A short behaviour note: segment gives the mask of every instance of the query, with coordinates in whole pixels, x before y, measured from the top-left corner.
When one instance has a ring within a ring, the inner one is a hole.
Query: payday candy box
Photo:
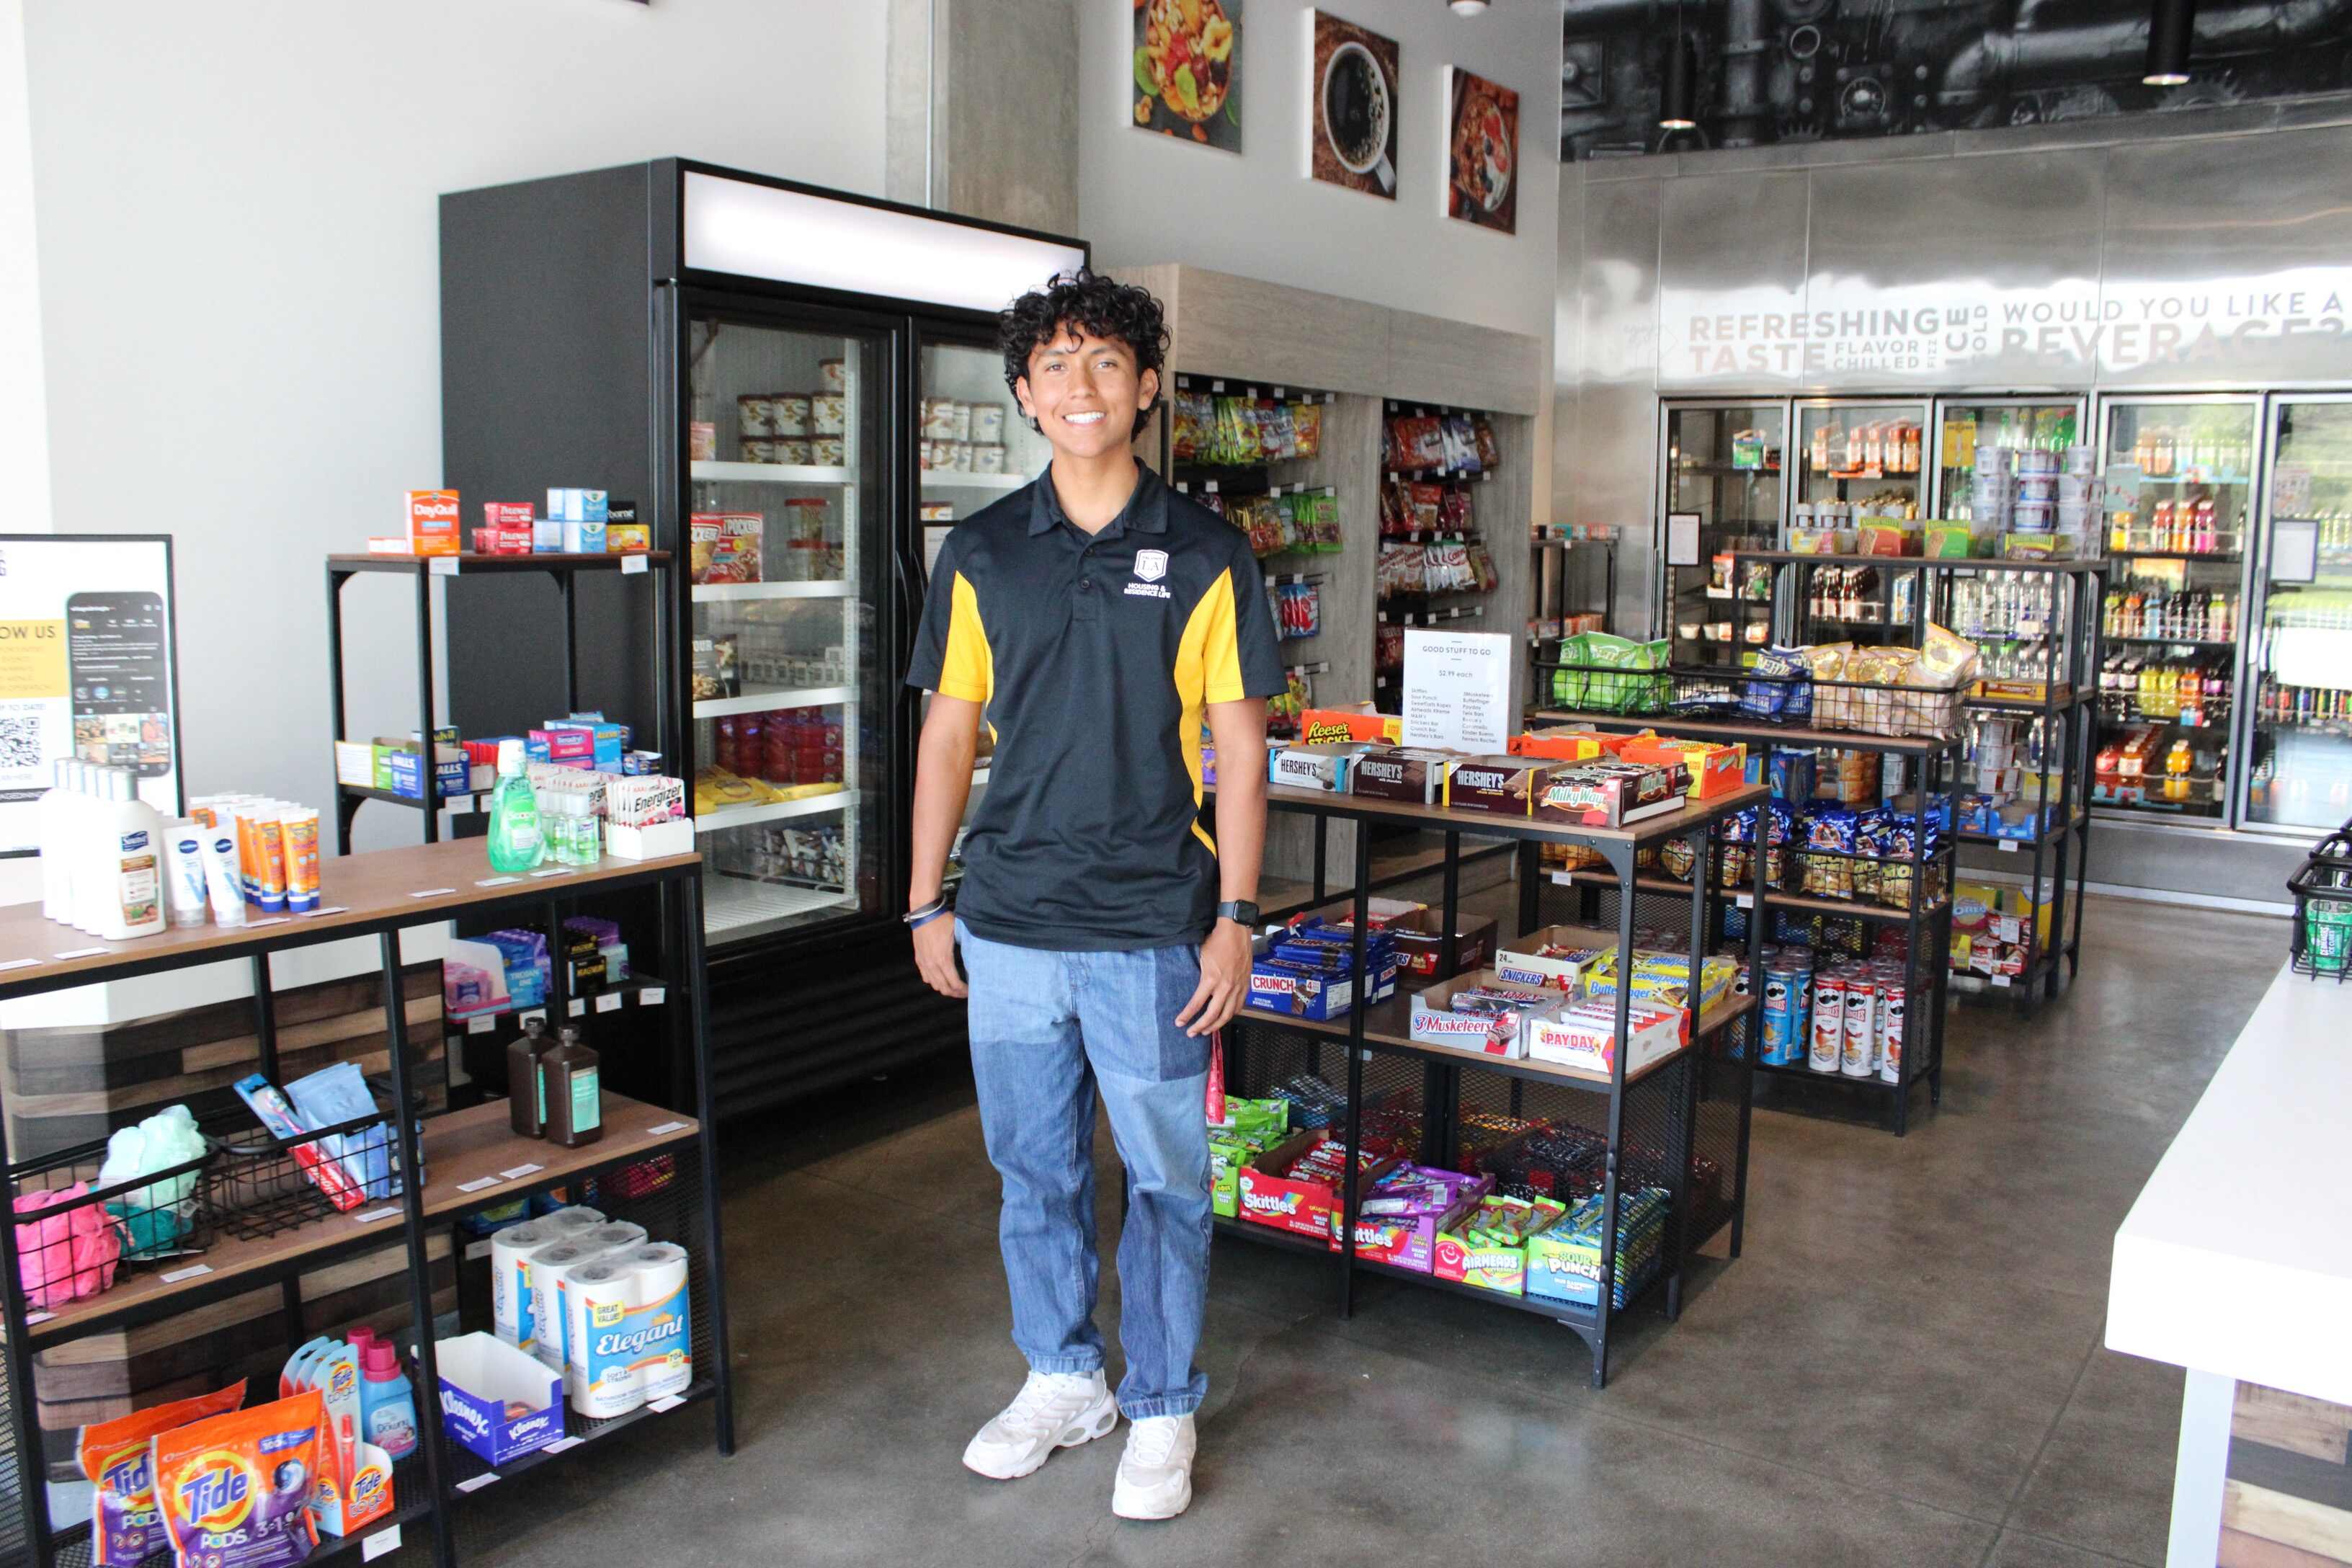
[[[1571,1001],[1552,1016],[1528,1020],[1525,1033],[1528,1058],[1608,1077],[1618,1056],[1614,999]],[[1632,1045],[1625,1054],[1625,1070],[1630,1075],[1678,1050],[1682,1044],[1685,1016],[1682,1008],[1633,1000],[1628,1008],[1628,1028]]]
[[[1282,1174],[1331,1134],[1328,1129],[1313,1129],[1300,1133],[1254,1158],[1240,1169],[1236,1178],[1238,1217],[1285,1231],[1328,1241],[1331,1250],[1338,1250],[1339,1216],[1344,1205],[1340,1184],[1296,1179]],[[1359,1177],[1359,1196],[1399,1162],[1384,1158],[1364,1166]]]
[[[1534,815],[1535,801],[1546,781],[1561,764],[1550,760],[1504,756],[1465,758],[1450,768],[1445,782],[1444,805],[1453,808],[1525,817]]]

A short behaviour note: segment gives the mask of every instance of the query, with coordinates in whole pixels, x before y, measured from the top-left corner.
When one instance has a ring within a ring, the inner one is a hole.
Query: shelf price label
[[[648,571],[648,559],[643,553],[625,554],[621,558],[620,572],[624,574],[643,574]]]

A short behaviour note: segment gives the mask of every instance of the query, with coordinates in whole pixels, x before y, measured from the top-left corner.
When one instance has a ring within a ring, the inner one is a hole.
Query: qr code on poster
[[[0,770],[39,769],[45,761],[40,715],[35,714],[0,714]]]

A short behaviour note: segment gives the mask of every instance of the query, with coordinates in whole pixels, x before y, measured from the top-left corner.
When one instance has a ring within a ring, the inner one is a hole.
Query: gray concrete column
[[[887,194],[893,199],[971,216],[1068,235],[1077,226],[1077,27],[1075,0],[887,0]]]

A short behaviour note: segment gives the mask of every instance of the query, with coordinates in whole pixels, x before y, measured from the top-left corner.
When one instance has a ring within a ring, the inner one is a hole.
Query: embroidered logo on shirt
[[[1157,549],[1143,549],[1137,552],[1134,569],[1138,581],[1129,584],[1124,590],[1128,595],[1158,597],[1164,600],[1171,597],[1170,590],[1159,581],[1166,575],[1169,561],[1167,552]]]

